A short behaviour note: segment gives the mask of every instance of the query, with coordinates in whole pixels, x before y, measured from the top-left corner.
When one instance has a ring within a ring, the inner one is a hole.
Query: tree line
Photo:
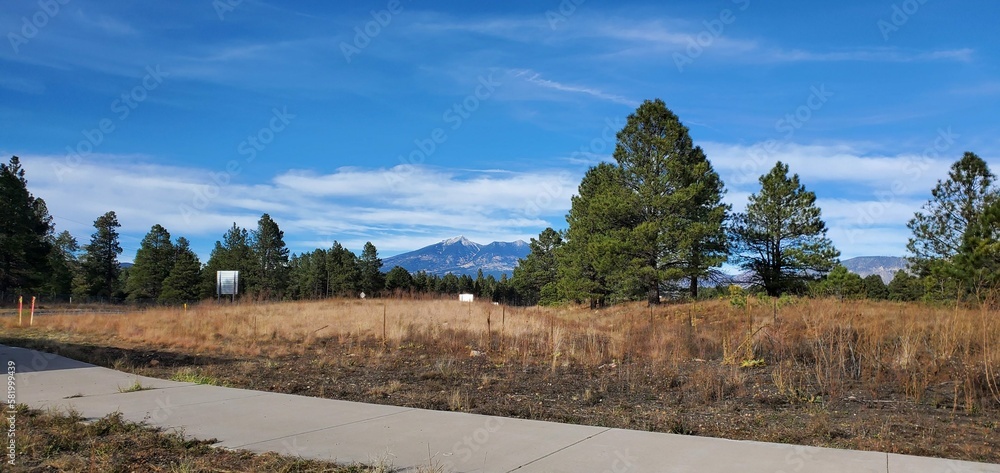
[[[116,301],[169,304],[202,300],[216,297],[216,271],[235,270],[241,272],[238,291],[242,299],[257,300],[316,299],[330,297],[429,295],[472,293],[481,298],[499,301],[518,300],[505,274],[499,280],[480,271],[474,279],[471,275],[411,273],[399,266],[383,273],[383,263],[374,244],[366,242],[359,256],[336,241],[330,248],[290,255],[280,226],[266,213],[261,216],[255,229],[244,229],[234,223],[215,244],[207,262],[203,265],[185,237],[174,238],[164,226],[155,223],[143,238],[131,266],[123,267],[119,260],[123,250],[120,244],[120,224],[114,211],[110,211],[94,220],[94,232],[83,246],[67,230],[57,233],[44,201],[29,192],[24,170],[18,157],[14,155],[8,163],[0,164],[0,257],[0,301],[12,301],[19,295],[39,295],[50,300],[74,298],[79,301]]]
[[[913,233],[908,245],[911,272],[899,272],[887,288],[880,279],[850,275],[839,263],[840,253],[829,238],[815,194],[781,161],[759,179],[759,190],[751,194],[743,212],[734,212],[723,200],[725,186],[702,149],[693,143],[688,130],[660,99],[644,101],[630,117],[618,135],[612,163],[601,163],[589,169],[582,180],[566,217],[567,228],[561,232],[548,227],[530,241],[530,253],[515,269],[511,283],[528,303],[584,302],[596,307],[618,302],[644,299],[657,304],[664,296],[698,298],[700,284],[722,281],[719,268],[728,261],[742,269],[747,279],[739,282],[772,297],[788,293],[857,296],[906,300],[925,298],[978,298],[1000,284],[1000,192],[985,161],[969,152],[951,167],[948,179],[938,182],[930,199],[908,224]]]
[[[169,304],[215,297],[216,270],[239,270],[241,298],[268,300],[394,295],[474,293],[481,298],[518,304],[589,303],[593,308],[636,299],[658,304],[664,297],[700,298],[726,292],[729,283],[719,269],[728,261],[746,272],[741,283],[773,297],[788,293],[898,299],[979,298],[1000,284],[1000,191],[985,161],[970,151],[952,165],[947,178],[937,182],[928,201],[907,225],[913,234],[908,243],[910,269],[897,273],[888,287],[875,277],[861,278],[842,267],[813,192],[781,161],[760,178],[743,211],[735,213],[723,200],[726,187],[701,147],[695,145],[682,121],[658,99],[643,102],[618,133],[613,159],[587,170],[571,203],[564,231],[547,228],[530,241],[530,253],[516,266],[511,279],[488,276],[413,274],[398,266],[384,273],[376,247],[369,241],[358,256],[336,241],[331,247],[291,256],[279,225],[265,212],[252,230],[234,224],[216,244],[204,266],[183,236],[174,240],[166,228],[155,224],[143,239],[130,268],[121,268],[118,219],[113,210],[97,218],[89,242],[81,246],[68,231],[57,232],[43,200],[29,193],[25,173],[17,156],[0,166],[0,299],[10,301],[18,293]]]

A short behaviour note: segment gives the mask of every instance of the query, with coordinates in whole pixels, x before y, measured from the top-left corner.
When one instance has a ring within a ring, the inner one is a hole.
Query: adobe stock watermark
[[[158,397],[154,400],[157,406],[153,411],[149,413],[147,417],[155,423],[162,423],[166,421],[171,417],[178,407],[171,402],[169,394],[165,396]]]
[[[436,152],[440,145],[444,144],[449,139],[449,132],[456,132],[481,107],[484,102],[491,98],[498,88],[502,86],[502,82],[496,80],[492,72],[487,76],[478,76],[478,83],[472,92],[463,99],[454,103],[442,113],[441,120],[449,127],[437,127],[430,131],[427,137],[414,139],[414,147],[408,154],[397,156],[400,164],[392,168],[390,172],[385,175],[390,186],[396,185],[414,173],[417,165],[423,164],[429,156]]]
[[[244,0],[213,0],[212,5],[220,21],[224,21],[226,14],[233,12],[236,8],[242,4]]]
[[[724,33],[727,27],[735,22],[737,17],[734,11],[728,8],[723,8],[719,13],[717,17],[711,20],[703,21],[704,28],[697,34],[688,38],[688,44],[683,53],[675,52],[672,57],[679,72],[684,72],[685,67],[691,64],[716,42]],[[731,0],[738,10],[742,12],[749,8],[751,0]]]
[[[791,450],[786,454],[784,459],[786,464],[790,469],[784,469],[778,470],[774,473],[791,473],[811,470],[806,470],[808,463],[812,462],[814,458],[814,447],[808,447],[800,445],[795,445],[791,446]]]
[[[6,407],[5,411],[7,424],[7,463],[10,465],[16,465],[17,435],[17,409],[16,411],[17,400],[16,387],[17,389],[16,368],[16,363],[12,360],[8,360],[7,367],[7,392],[5,402]]]
[[[866,227],[881,221],[891,205],[901,196],[910,192],[912,184],[921,178],[930,168],[933,162],[941,157],[943,153],[953,148],[960,135],[954,132],[950,126],[946,128],[938,128],[936,136],[929,147],[924,149],[918,158],[909,157],[903,164],[902,175],[909,179],[895,178],[888,188],[873,193],[876,200],[858,207],[858,215],[855,221],[846,228],[847,239],[852,243],[856,243]]]
[[[543,184],[538,192],[533,196],[526,197],[521,212],[525,216],[531,218],[537,218],[554,200],[566,197],[567,190],[562,183],[572,182],[577,179],[568,171],[563,170],[556,175],[553,181],[549,181]],[[577,150],[570,154],[570,159],[585,162],[599,162],[599,160],[591,157],[604,155],[613,148],[616,142],[617,131],[623,128],[626,123],[619,117],[614,119],[606,118],[600,135],[594,138]]]
[[[892,12],[888,19],[879,19],[876,25],[883,37],[884,41],[888,41],[890,34],[896,32],[909,21],[909,19],[919,11],[920,7],[927,3],[929,0],[905,0],[900,4],[894,4],[891,6]]]
[[[308,451],[308,447],[298,445],[298,436],[291,438],[291,441],[286,439],[282,441],[282,455],[287,456],[302,458],[302,454]]]
[[[634,465],[635,457],[631,456],[627,448],[624,452],[617,450],[613,451],[614,457],[609,468],[602,471],[602,473],[625,473],[633,469]]]
[[[488,417],[485,422],[484,425],[476,429],[470,434],[463,436],[462,440],[456,442],[453,446],[451,450],[447,455],[449,458],[441,465],[442,471],[450,472],[455,470],[456,465],[465,465],[473,460],[473,456],[485,447],[493,435],[501,429],[505,423],[505,419],[500,417]]]
[[[532,197],[526,198],[522,212],[525,216],[532,218],[536,218],[540,216],[544,210],[555,200],[566,197],[567,188],[563,186],[563,183],[572,182],[573,178],[572,174],[567,171],[560,171],[553,180],[548,181],[541,185],[540,191]]]
[[[370,11],[371,19],[367,21],[362,25],[355,26],[353,30],[355,33],[351,42],[341,41],[339,47],[345,59],[348,64],[352,62],[354,56],[358,55],[366,48],[371,45],[373,40],[382,33],[383,29],[389,26],[395,16],[403,11],[403,6],[400,0],[390,0],[384,9]]]
[[[617,141],[617,134],[619,130],[623,129],[626,123],[620,116],[615,118],[606,118],[600,135],[590,140],[589,142],[570,154],[569,159],[574,160],[597,162],[598,160],[590,159],[594,156],[598,156],[605,155],[608,151],[612,151]]]
[[[794,135],[797,130],[802,128],[812,117],[814,112],[820,110],[834,94],[826,89],[825,84],[817,86],[813,85],[810,89],[810,94],[807,98],[804,104],[799,106],[791,113],[786,114],[784,118],[778,120],[775,124],[775,130],[780,133],[784,133],[783,140],[790,140]]]
[[[210,202],[220,195],[223,187],[228,186],[243,170],[245,165],[253,163],[261,152],[276,139],[277,135],[286,130],[296,115],[289,113],[287,107],[279,108],[275,107],[266,125],[249,135],[237,145],[236,150],[242,159],[230,159],[221,172],[209,172],[210,183],[198,187],[195,192],[190,204],[181,204],[178,209],[186,223],[190,223],[192,217],[207,208]]]
[[[94,128],[85,129],[81,131],[82,139],[74,145],[67,145],[65,149],[67,154],[61,162],[52,163],[53,169],[60,182],[64,179],[65,174],[81,164],[85,158],[93,153],[97,147],[101,145],[110,134],[117,130],[117,123],[125,121],[139,106],[143,102],[148,99],[150,92],[160,87],[164,81],[170,74],[162,71],[159,65],[146,67],[145,74],[138,84],[131,88],[122,92],[119,97],[113,100],[110,105],[110,111],[117,120],[107,117],[99,120]]]
[[[772,162],[772,158],[782,143],[790,141],[794,134],[813,118],[814,113],[822,109],[835,94],[834,92],[827,90],[824,83],[817,86],[810,86],[810,93],[803,104],[776,121],[774,127],[775,131],[783,134],[779,139],[769,139],[751,148],[748,159],[741,164],[738,175],[729,177],[728,182],[739,184],[747,184],[755,181],[762,168]]]
[[[567,21],[569,17],[576,13],[578,7],[583,4],[587,0],[561,0],[555,10],[548,10],[545,12],[545,16],[549,24],[550,29],[555,30],[559,24]]]
[[[39,8],[31,15],[22,17],[21,26],[20,31],[12,31],[8,33],[7,37],[15,54],[20,54],[20,47],[27,44],[38,35],[40,30],[44,28],[62,11],[62,7],[68,4],[71,0],[39,0],[37,4]]]

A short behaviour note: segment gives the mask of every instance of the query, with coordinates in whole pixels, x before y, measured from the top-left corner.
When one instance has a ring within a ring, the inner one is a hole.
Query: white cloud
[[[638,106],[639,102],[619,95],[607,93],[593,87],[566,84],[542,78],[540,74],[531,70],[520,70],[515,72],[515,77],[519,77],[531,83],[541,87],[562,92],[575,93],[587,95],[602,100],[634,107]]]
[[[850,183],[849,188],[854,191],[860,190],[870,194],[890,193],[901,196],[921,195],[929,193],[936,181],[946,175],[949,167],[960,155],[960,151],[909,153],[890,155],[871,152],[857,145],[849,144],[814,144],[806,145],[784,142],[775,142],[770,146],[760,143],[749,145],[708,142],[702,144],[709,158],[728,186],[739,189],[756,189],[759,176],[768,172],[778,160],[789,165],[790,172],[798,174],[807,183]],[[936,136],[930,136],[927,143],[932,143]]]
[[[496,239],[528,239],[553,221],[558,227],[581,176],[555,170],[527,173],[436,169],[424,167],[381,169],[345,168],[323,175],[302,171],[289,171],[264,184],[229,184],[221,187],[213,184],[210,170],[150,164],[142,158],[95,154],[76,166],[67,167],[64,156],[24,156],[31,192],[46,200],[60,230],[68,230],[83,241],[92,232],[91,221],[105,212],[114,210],[123,226],[122,235],[137,240],[157,222],[176,235],[203,241],[196,249],[205,258],[211,242],[219,238],[235,222],[244,228],[254,228],[261,213],[270,213],[286,233],[286,241],[294,251],[311,250],[314,243],[338,240],[357,250],[366,241],[373,241],[382,252],[392,253],[409,250],[459,234],[487,243]],[[126,247],[125,260],[130,260],[138,243]]]

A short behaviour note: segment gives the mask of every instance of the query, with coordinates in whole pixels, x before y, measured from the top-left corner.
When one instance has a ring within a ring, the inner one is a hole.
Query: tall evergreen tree
[[[529,244],[530,252],[526,257],[520,260],[513,273],[512,284],[522,299],[522,303],[530,305],[535,304],[550,304],[559,301],[558,286],[559,276],[556,255],[563,243],[561,235],[552,228],[547,228],[539,234],[538,238],[532,238]]]
[[[174,247],[174,261],[168,276],[164,279],[161,291],[157,300],[162,303],[177,303],[197,300],[201,294],[199,286],[201,282],[201,264],[198,257],[190,248],[189,241],[183,237],[179,237]]]
[[[354,253],[344,247],[340,243],[335,241],[333,246],[327,253],[326,265],[328,276],[327,296],[354,297],[360,289],[360,271],[358,258]]]
[[[920,275],[933,275],[939,279],[948,279],[970,291],[975,283],[975,257],[961,258],[963,265],[956,265],[958,256],[964,249],[969,249],[966,239],[967,233],[980,231],[974,227],[990,205],[1000,199],[1000,190],[993,185],[996,177],[990,170],[986,162],[974,153],[966,152],[963,157],[952,165],[947,180],[938,182],[932,192],[932,197],[907,225],[914,234],[906,246],[911,254],[911,267]]]
[[[391,294],[403,294],[409,292],[413,284],[413,279],[411,274],[404,268],[400,266],[395,266],[386,274],[385,281],[385,289]]]
[[[157,300],[162,290],[164,281],[169,275],[173,267],[176,253],[169,232],[159,224],[155,224],[143,239],[136,253],[133,266],[129,269],[129,275],[125,289],[128,294],[128,299],[133,301],[142,300]]]
[[[982,296],[987,293],[1000,289],[1000,199],[994,199],[983,210],[976,220],[970,224],[963,235],[962,242],[952,264],[945,266],[949,271],[950,276],[959,281],[965,289],[975,296]]]
[[[436,292],[446,294],[458,294],[460,291],[460,279],[454,274],[449,272],[439,279],[435,288]]]
[[[91,296],[106,298],[111,298],[115,296],[119,285],[119,278],[121,271],[118,256],[123,252],[119,242],[118,230],[121,226],[114,211],[110,211],[95,220],[94,225],[96,232],[92,234],[90,243],[85,245],[82,265],[86,282],[87,294]]]
[[[725,191],[723,183],[700,147],[696,147],[691,153],[681,154],[678,159],[668,160],[668,170],[673,188],[673,200],[680,203],[676,206],[677,213],[673,216],[667,237],[677,245],[676,258],[684,277],[688,280],[688,290],[690,297],[694,299],[698,297],[699,280],[710,276],[712,269],[720,266],[728,260],[729,245],[725,225],[731,206],[722,202]]]
[[[316,299],[325,297],[328,290],[327,250],[317,249],[313,251],[293,256],[289,263],[289,294],[291,298],[306,299]]]
[[[790,290],[801,290],[806,281],[827,273],[837,264],[840,253],[826,236],[826,226],[821,217],[821,211],[815,204],[816,196],[800,184],[798,174],[788,177],[789,167],[779,161],[770,172],[760,178],[761,192],[751,195],[745,212],[735,216],[732,228],[732,237],[738,252],[736,259],[744,270],[749,270],[770,296],[778,296]]]
[[[627,240],[633,253],[631,270],[646,288],[649,303],[659,303],[662,283],[686,278],[692,296],[697,296],[698,278],[705,276],[710,268],[718,266],[725,261],[728,247],[723,226],[729,208],[720,202],[724,191],[722,183],[700,148],[694,145],[688,130],[661,100],[646,100],[627,120],[625,127],[618,133],[614,157],[622,171],[626,188],[634,193],[639,219]]]
[[[282,296],[288,285],[288,263],[289,251],[283,240],[283,233],[277,224],[266,212],[259,221],[257,230],[252,234],[251,245],[255,261],[255,265],[252,272],[254,285],[253,290],[259,298],[268,299]]]
[[[379,257],[375,246],[370,242],[366,242],[365,246],[359,259],[359,264],[360,290],[370,296],[377,296],[385,286],[384,277],[381,271],[383,263]]]
[[[0,300],[18,289],[25,290],[39,288],[48,275],[51,248],[52,219],[43,200],[35,197],[28,191],[25,173],[17,156],[13,156],[8,163],[0,163]]]
[[[578,194],[571,198],[571,208],[567,216],[566,241],[558,253],[559,289],[561,298],[577,301],[590,301],[592,307],[603,306],[608,299],[630,299],[636,295],[637,287],[628,271],[631,262],[626,242],[632,229],[639,223],[640,217],[636,209],[634,194],[625,187],[623,175],[620,168],[611,163],[601,163],[589,169],[580,184]]]
[[[77,240],[68,231],[64,231],[51,238],[52,247],[49,258],[50,276],[43,290],[50,297],[66,297],[72,295],[74,282],[80,274],[80,266],[77,255],[80,249]]]

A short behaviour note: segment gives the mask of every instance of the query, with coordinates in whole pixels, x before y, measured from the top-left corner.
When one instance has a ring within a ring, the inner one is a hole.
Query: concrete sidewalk
[[[16,364],[16,401],[35,408],[75,409],[87,418],[98,418],[119,410],[127,419],[165,428],[179,428],[190,437],[218,439],[220,447],[281,454],[348,463],[389,463],[400,471],[517,472],[776,472],[1000,472],[1000,465],[983,464],[890,454],[644,432],[339,401],[178,382],[136,376],[40,352],[0,345],[0,361],[6,367],[11,360]],[[125,393],[137,382],[147,389]]]

